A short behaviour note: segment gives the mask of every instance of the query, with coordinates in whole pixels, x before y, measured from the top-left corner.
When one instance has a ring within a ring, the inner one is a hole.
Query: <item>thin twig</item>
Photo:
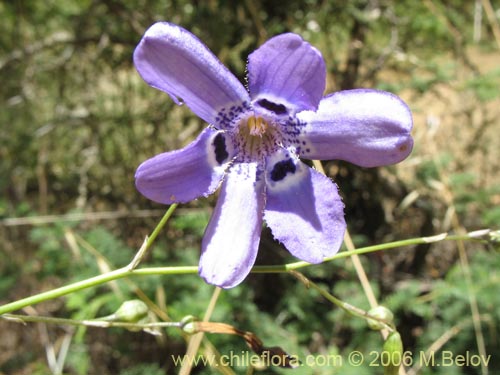
[[[354,253],[351,257],[351,261],[352,261],[359,279],[369,303],[371,308],[374,308],[378,306],[378,303],[372,288],[362,264],[360,259],[358,255]],[[346,230],[344,238],[344,242],[349,252],[350,251],[355,251],[356,249],[353,242],[351,237],[348,231]]]
[[[432,354],[438,351],[450,340],[455,336],[464,328],[468,325],[472,323],[472,319],[468,319],[460,322],[446,331],[432,343],[429,347],[425,352],[425,358],[429,358]],[[425,363],[424,361],[416,361],[414,366],[408,371],[408,375],[417,375],[420,370]],[[486,318],[482,318],[482,320],[486,320]]]
[[[8,218],[0,220],[0,224],[7,227],[10,226],[38,225],[72,221],[88,221],[109,220],[113,220],[127,218],[139,218],[159,216],[163,215],[166,211],[162,210],[146,210],[126,211],[123,210],[119,211],[84,212],[77,212],[60,215],[48,215],[24,217]]]
[[[180,370],[179,375],[189,375],[191,371],[194,360],[193,360],[198,350],[204,336],[205,335],[201,332],[190,337],[187,350],[186,355],[187,360],[183,362],[182,366]],[[221,291],[222,288],[216,287],[213,292],[211,299],[208,305],[203,318],[203,322],[208,322],[212,314]]]
[[[494,36],[496,42],[498,47],[500,48],[500,27],[494,10],[489,0],[481,0],[482,5],[484,9],[493,32]]]

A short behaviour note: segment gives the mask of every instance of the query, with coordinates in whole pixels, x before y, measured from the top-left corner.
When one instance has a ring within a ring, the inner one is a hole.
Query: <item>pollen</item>
[[[268,124],[262,117],[258,117],[252,116],[248,118],[247,123],[249,134],[249,135],[254,136],[258,136],[262,137],[266,132],[268,128]]]

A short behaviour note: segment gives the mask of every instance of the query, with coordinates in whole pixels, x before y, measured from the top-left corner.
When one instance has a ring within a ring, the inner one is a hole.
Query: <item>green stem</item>
[[[23,323],[27,322],[55,324],[61,325],[82,326],[102,328],[117,327],[132,329],[142,329],[165,328],[173,327],[178,328],[182,328],[182,322],[171,322],[133,323],[116,321],[106,321],[94,319],[90,320],[79,320],[42,316],[21,315],[11,314],[3,314],[0,318],[9,321]]]
[[[154,241],[174,212],[178,206],[178,204],[176,203],[170,206],[167,211],[153,231],[149,237],[147,243],[147,247],[151,246],[151,245]]]
[[[164,275],[195,274],[198,270],[198,266],[162,267],[154,267],[134,269],[132,271],[128,266],[116,270],[45,292],[40,293],[17,301],[0,306],[0,315],[6,313],[21,309],[25,307],[56,298],[81,290],[101,285],[111,281],[138,275]],[[421,237],[377,245],[364,247],[351,251],[344,251],[325,259],[325,262],[347,257],[356,254],[361,254],[413,245],[443,241],[472,240],[477,240],[478,236],[473,236],[469,234],[463,235],[439,235],[431,237]],[[283,265],[263,266],[255,266],[252,270],[253,273],[283,273],[313,265],[306,262],[301,261]],[[175,208],[172,209],[173,204],[153,232],[151,236],[148,240],[147,246],[150,246],[168,219],[166,216],[170,216]]]
[[[131,270],[127,267],[122,268],[103,274],[87,279],[34,295],[8,304],[0,306],[0,315],[17,310],[21,309],[25,307],[56,298],[85,289],[101,285],[106,283],[112,281],[135,275],[154,275],[177,274],[193,274],[197,272],[198,267],[192,266],[188,267],[170,267],[148,268]]]
[[[295,271],[289,272],[294,276],[306,286],[306,288],[310,288],[314,289],[320,293],[323,297],[333,304],[342,309],[348,313],[352,315],[366,320],[366,321],[375,320],[383,325],[387,329],[392,332],[394,328],[384,320],[374,316],[371,316],[368,312],[350,304],[343,301],[334,296],[326,290],[322,288],[299,272]]]
[[[451,235],[442,234],[430,237],[422,237],[403,240],[383,244],[368,246],[349,251],[343,251],[338,253],[331,257],[325,258],[323,262],[327,262],[356,255],[364,254],[383,250],[387,250],[414,245],[443,241],[474,240],[478,240],[478,237],[469,234],[461,235]],[[307,266],[311,266],[312,264],[302,261],[297,261],[299,262],[289,263],[284,265],[272,266],[257,266],[252,269],[252,273],[281,273],[299,269]],[[489,234],[485,229],[484,234]]]

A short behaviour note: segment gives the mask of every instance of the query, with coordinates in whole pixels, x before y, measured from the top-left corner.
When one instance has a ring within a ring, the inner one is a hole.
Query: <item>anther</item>
[[[262,135],[266,132],[268,125],[265,120],[264,120],[260,117],[258,117],[250,116],[247,121],[247,125],[249,130],[249,134],[253,136],[258,136],[262,137]]]

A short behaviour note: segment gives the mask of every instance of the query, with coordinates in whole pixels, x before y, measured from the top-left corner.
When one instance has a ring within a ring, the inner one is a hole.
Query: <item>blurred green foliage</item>
[[[414,157],[403,166],[367,171],[337,162],[325,162],[325,168],[342,190],[350,229],[358,245],[433,234],[447,229],[447,213],[456,210],[460,222],[472,229],[499,226],[498,149],[488,132],[499,125],[494,111],[499,94],[499,69],[476,66],[469,56],[471,47],[494,52],[493,36],[487,23],[482,22],[483,42],[473,44],[474,2],[462,0],[404,1],[387,0],[325,1],[284,1],[90,0],[50,1],[17,0],[0,2],[0,102],[0,219],[74,212],[118,211],[159,208],[136,193],[133,179],[135,168],[144,160],[160,152],[176,149],[188,143],[205,124],[183,107],[177,107],[164,94],[145,85],[132,65],[132,52],[146,29],[158,19],[177,23],[197,34],[243,82],[247,55],[270,36],[287,31],[298,32],[324,53],[329,75],[327,91],[360,87],[375,87],[404,94],[416,116]],[[102,221],[58,221],[48,225],[8,225],[7,221],[0,222],[0,299],[2,303],[127,265],[159,217],[152,210],[150,216]],[[457,354],[477,353],[476,336],[472,324],[467,287],[453,245],[439,244],[362,257],[364,265],[379,301],[393,311],[406,348],[417,357],[444,334],[458,330],[442,347]],[[251,275],[242,286],[221,293],[212,318],[256,333],[268,346],[279,346],[302,359],[311,354],[348,356],[354,349],[366,354],[382,350],[382,339],[361,320],[337,308],[287,274]],[[185,354],[186,338],[176,329],[166,330],[160,339],[146,333],[112,329],[78,328],[74,333],[64,367],[64,374],[175,374],[171,355]],[[36,308],[39,314],[88,319],[112,313],[124,301],[142,295],[155,302],[167,318],[177,322],[187,315],[203,316],[213,290],[196,275],[133,278],[82,291]],[[190,203],[179,209],[143,262],[153,266],[194,265],[198,263],[200,242],[215,198]],[[487,352],[497,352],[500,317],[499,282],[500,254],[498,246],[476,243],[468,248],[474,291],[479,306]],[[44,351],[48,344],[34,327],[1,323],[15,344],[0,343],[0,374],[50,374]],[[309,267],[305,272],[311,280],[350,304],[366,309],[370,308],[349,260]],[[413,106],[411,102],[434,92],[445,107],[451,104],[443,88],[459,92],[467,99],[449,110],[453,139],[432,140],[434,108]],[[264,229],[258,264],[281,264],[294,260]],[[337,367],[300,367],[293,374],[369,374],[382,372],[365,361],[362,367],[350,367],[346,361]],[[220,354],[248,350],[241,338],[225,335],[206,335]],[[481,374],[479,366],[423,368],[419,374]],[[500,371],[500,358],[494,355],[490,362],[490,374]],[[63,336],[58,327],[49,327],[51,341]],[[218,369],[199,366],[192,373],[211,374]],[[262,372],[285,374],[292,370],[268,369]],[[235,366],[234,373],[249,373],[244,366]],[[401,202],[416,195],[407,206]]]

